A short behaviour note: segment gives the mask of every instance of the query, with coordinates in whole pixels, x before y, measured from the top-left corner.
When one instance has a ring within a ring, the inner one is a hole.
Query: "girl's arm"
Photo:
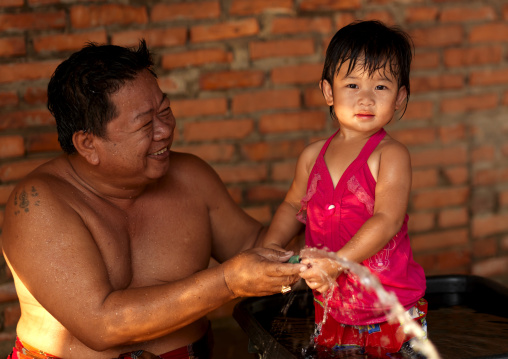
[[[307,146],[302,152],[298,159],[295,172],[295,176],[288,192],[284,200],[277,210],[271,223],[266,235],[263,240],[262,246],[280,250],[286,246],[299,232],[304,225],[295,218],[300,208],[302,199],[306,193],[309,175],[322,144],[320,141]]]
[[[375,193],[375,200],[373,216],[366,221],[358,231],[340,250],[336,252],[336,256],[360,263],[374,255],[385,247],[386,245],[401,228],[406,214],[411,186],[411,166],[409,152],[402,144],[390,139],[388,143],[384,144],[379,159],[379,168]],[[310,264],[311,268],[300,274],[311,288],[323,292],[327,291],[332,282],[330,278],[334,281],[342,271],[338,263],[316,253],[307,253],[314,258],[305,259],[302,263]]]

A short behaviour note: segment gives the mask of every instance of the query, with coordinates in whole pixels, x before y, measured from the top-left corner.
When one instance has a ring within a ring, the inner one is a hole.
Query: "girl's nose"
[[[361,90],[358,94],[358,102],[360,105],[369,106],[374,104],[374,99],[373,95],[370,91],[366,90]]]

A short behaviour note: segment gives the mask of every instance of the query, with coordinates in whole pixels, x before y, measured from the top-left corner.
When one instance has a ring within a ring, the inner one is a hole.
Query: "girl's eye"
[[[382,90],[387,89],[387,87],[383,85],[378,85],[377,87],[376,85],[376,90]]]
[[[353,89],[357,88],[357,85],[355,84],[347,84],[346,87],[348,88],[352,88]]]

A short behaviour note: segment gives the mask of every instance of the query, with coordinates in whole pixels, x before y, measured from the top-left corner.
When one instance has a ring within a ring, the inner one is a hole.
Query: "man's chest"
[[[107,269],[112,285],[117,288],[136,287],[159,284],[180,279],[188,276],[207,267],[210,259],[212,236],[208,212],[205,208],[196,205],[160,206],[155,203],[150,206],[141,206],[130,213],[117,212],[113,211],[99,215],[95,218],[96,225],[92,229],[94,238],[100,251]]]

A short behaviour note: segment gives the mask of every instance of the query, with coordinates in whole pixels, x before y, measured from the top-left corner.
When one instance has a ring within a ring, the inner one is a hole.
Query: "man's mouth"
[[[151,154],[152,155],[158,155],[162,154],[168,150],[168,148],[166,147],[158,151]]]

